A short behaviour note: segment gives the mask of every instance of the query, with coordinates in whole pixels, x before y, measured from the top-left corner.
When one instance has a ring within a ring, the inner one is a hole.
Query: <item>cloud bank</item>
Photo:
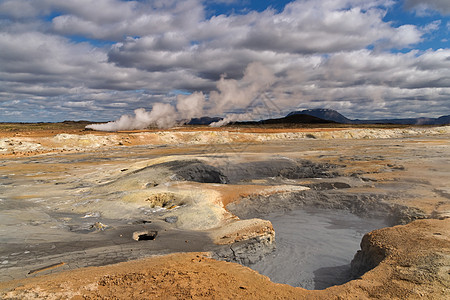
[[[420,47],[439,33],[448,33],[448,1],[425,1],[407,0],[403,3],[395,0],[301,0],[290,2],[280,10],[270,8],[260,11],[250,9],[245,12],[212,13],[211,1],[189,0],[147,1],[93,0],[0,0],[0,121],[54,121],[88,119],[97,121],[120,120],[124,123],[136,118],[136,124],[159,122],[160,126],[171,126],[180,120],[206,115],[252,117],[252,100],[261,93],[268,93],[281,114],[297,109],[324,107],[336,109],[351,118],[430,116],[439,116],[450,111],[449,49],[443,41],[437,49]],[[437,12],[425,22],[417,16],[418,23],[411,23],[387,20],[390,11],[406,9],[418,11],[420,7]],[[158,122],[162,112],[172,116]]]

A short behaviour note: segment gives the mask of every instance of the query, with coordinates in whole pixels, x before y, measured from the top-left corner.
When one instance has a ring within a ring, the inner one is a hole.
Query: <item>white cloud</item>
[[[427,12],[431,10],[438,11],[442,14],[446,15],[450,14],[450,1],[446,0],[405,0],[405,6],[410,9],[414,9],[421,15],[429,14]]]
[[[199,2],[195,0],[175,1],[154,1],[141,3],[133,1],[125,2],[114,0],[83,0],[86,5],[80,5],[79,1],[72,0],[68,1],[55,1],[55,6],[65,11],[66,13],[53,19],[53,27],[56,32],[63,34],[76,34],[99,39],[114,40],[120,39],[124,36],[141,36],[155,34],[163,34],[167,32],[179,30],[185,30],[191,28],[197,24],[203,16],[203,8]]]
[[[440,26],[442,22],[441,20],[436,20],[428,24],[423,27],[422,31],[428,33],[438,30],[439,30]]]

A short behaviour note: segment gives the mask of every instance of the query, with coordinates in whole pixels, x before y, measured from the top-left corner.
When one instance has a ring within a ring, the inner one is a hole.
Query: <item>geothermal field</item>
[[[450,126],[399,127],[385,126],[310,128],[281,128],[250,126],[216,128],[187,126],[166,130],[150,130],[115,132],[86,131],[82,123],[63,123],[46,125],[2,124],[0,143],[0,299],[114,299],[118,298],[153,299],[368,299],[446,299],[450,294]]]

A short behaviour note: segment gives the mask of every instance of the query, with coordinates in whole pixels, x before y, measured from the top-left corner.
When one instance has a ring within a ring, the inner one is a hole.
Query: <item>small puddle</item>
[[[331,286],[344,283],[350,280],[350,264],[355,254],[360,248],[360,243],[364,234],[373,230],[388,226],[387,222],[383,220],[370,218],[361,218],[346,211],[339,210],[308,209],[291,211],[284,213],[273,213],[263,218],[271,221],[276,233],[276,250],[255,264],[250,265],[251,268],[268,277],[274,282],[287,284],[308,289],[324,289]]]

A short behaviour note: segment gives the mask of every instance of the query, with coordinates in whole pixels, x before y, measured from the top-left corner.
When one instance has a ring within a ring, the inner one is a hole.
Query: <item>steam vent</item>
[[[247,125],[216,128],[194,125],[167,130],[148,130],[121,132],[87,131],[75,123],[71,128],[31,129],[25,124],[17,124],[17,131],[4,131],[0,141],[1,169],[0,227],[2,239],[0,250],[0,299],[385,299],[446,299],[450,293],[450,175],[450,126],[332,126],[305,128]]]

